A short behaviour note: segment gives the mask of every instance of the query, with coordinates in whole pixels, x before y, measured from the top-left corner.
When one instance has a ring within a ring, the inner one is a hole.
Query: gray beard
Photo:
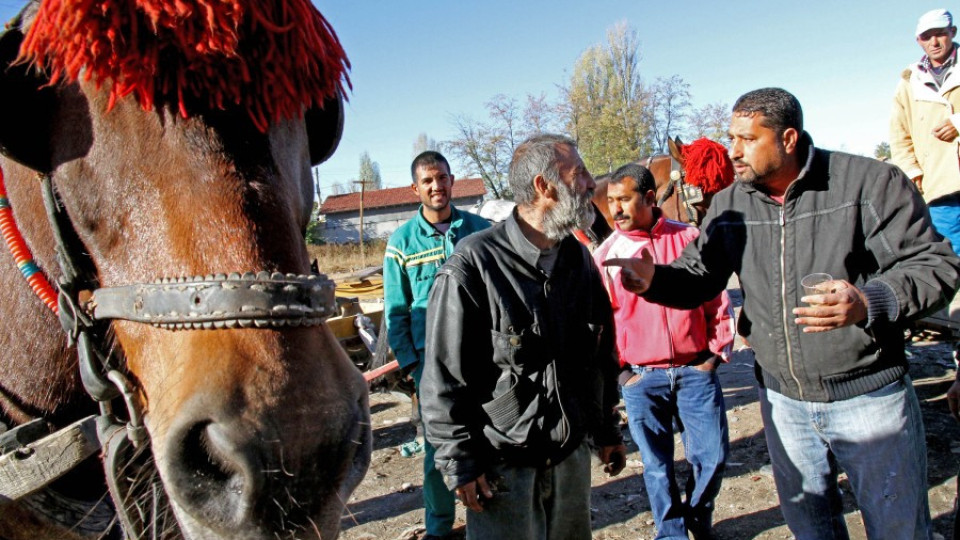
[[[544,236],[553,241],[559,241],[576,229],[584,229],[593,222],[595,215],[594,208],[590,201],[592,196],[589,191],[580,196],[562,182],[557,182],[559,196],[557,204],[545,213],[543,220]]]

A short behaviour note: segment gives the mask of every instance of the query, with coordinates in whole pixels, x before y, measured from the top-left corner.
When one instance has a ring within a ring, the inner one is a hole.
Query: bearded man
[[[427,439],[436,447],[435,464],[467,509],[467,539],[506,538],[590,539],[590,452],[588,442],[592,440],[609,475],[619,474],[625,463],[625,452],[616,415],[618,363],[614,354],[612,310],[599,273],[588,252],[570,233],[592,221],[591,195],[596,184],[580,158],[574,140],[558,135],[537,135],[516,147],[508,177],[518,206],[505,222],[464,239],[437,275],[428,301],[424,371],[421,381],[421,404]]]

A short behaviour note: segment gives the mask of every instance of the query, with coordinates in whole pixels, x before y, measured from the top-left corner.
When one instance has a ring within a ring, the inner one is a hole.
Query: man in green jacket
[[[386,250],[383,269],[388,340],[400,367],[412,373],[419,395],[420,381],[423,370],[425,323],[428,295],[438,269],[452,252],[457,242],[469,234],[487,228],[490,224],[484,219],[471,213],[458,211],[451,203],[454,177],[444,156],[434,151],[426,151],[416,157],[411,165],[412,187],[422,203],[417,215],[398,228],[390,237]],[[423,489],[425,512],[426,539],[443,537],[451,531],[455,516],[455,497],[444,485],[442,474],[434,467],[434,448],[425,442],[424,476]]]

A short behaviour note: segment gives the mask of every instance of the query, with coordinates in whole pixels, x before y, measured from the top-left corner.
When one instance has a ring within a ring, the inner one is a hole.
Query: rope
[[[38,267],[15,221],[6,191],[2,169],[0,169],[0,231],[17,266],[33,291],[54,314],[58,314],[59,310],[57,302],[58,293]]]

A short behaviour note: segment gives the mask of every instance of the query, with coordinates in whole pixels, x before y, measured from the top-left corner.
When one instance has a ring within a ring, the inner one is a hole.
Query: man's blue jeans
[[[867,538],[897,540],[930,539],[931,521],[928,506],[926,452],[923,423],[917,398],[909,376],[873,392],[845,400],[827,403],[798,401],[761,387],[759,393],[762,418],[782,512],[790,529],[798,540],[848,540],[837,476],[840,469],[846,471],[864,521]]]
[[[638,445],[644,467],[643,476],[657,530],[657,539],[688,539],[687,530],[705,530],[710,528],[714,501],[719,491],[729,446],[727,421],[721,387],[715,371],[702,371],[694,367],[683,366],[671,368],[633,368],[641,378],[622,387],[631,436]],[[686,502],[682,501],[675,479],[673,422],[675,418],[681,426],[685,455],[693,470],[685,485]]]
[[[934,227],[939,233],[950,241],[955,252],[960,250],[960,196],[953,195],[933,201],[928,205],[931,217]]]

